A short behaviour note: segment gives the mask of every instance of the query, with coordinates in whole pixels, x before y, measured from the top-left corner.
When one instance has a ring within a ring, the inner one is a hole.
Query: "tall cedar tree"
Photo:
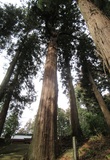
[[[76,136],[74,137],[78,138],[76,139],[80,141],[82,136],[83,136],[83,134],[81,130],[81,128],[79,122],[78,114],[78,110],[76,102],[76,98],[74,89],[72,81],[73,80],[72,77],[70,67],[68,64],[67,72],[68,70],[67,75],[67,81],[68,85],[69,95],[70,101],[69,99],[70,103],[71,115],[71,122],[72,132],[72,136]]]
[[[33,138],[30,149],[29,156],[29,160],[35,160],[44,159],[44,160],[48,159],[53,160],[55,159],[57,134],[57,96],[58,92],[57,85],[57,35],[52,34],[50,38],[50,43],[49,41],[46,59],[45,69],[44,73],[42,90],[39,107],[39,109],[36,117],[34,129]]]
[[[75,7],[71,8],[68,6],[67,5],[68,11],[68,13],[69,13],[72,15],[66,14],[68,15],[63,17],[65,23],[66,24],[62,25],[64,35],[63,33],[63,35],[59,37],[59,47],[60,47],[58,59],[58,69],[60,69],[61,77],[64,89],[64,91],[67,95],[68,98],[69,96],[69,100],[71,112],[71,122],[72,132],[72,136],[76,136],[77,140],[78,139],[82,137],[82,133],[79,122],[78,114],[74,89],[72,82],[72,78],[71,71],[73,68],[74,60],[74,56],[76,48],[78,41],[78,37],[80,37],[85,28],[84,27],[82,24],[84,23],[84,22],[78,9],[76,3],[74,3],[73,6]],[[73,14],[71,14],[71,11],[72,11]],[[72,21],[71,19],[72,16]],[[80,21],[77,21],[78,20]]]
[[[84,36],[83,36],[78,47],[79,47],[78,51],[78,55],[80,63],[80,64],[82,67],[82,71],[83,77],[81,81],[83,85],[83,87],[86,87],[88,96],[89,95],[93,92],[98,102],[100,108],[104,116],[108,126],[110,129],[110,113],[99,90],[97,87],[96,83],[97,81],[99,83],[101,87],[100,91],[101,89],[102,91],[104,86],[101,85],[102,84],[101,81],[103,81],[103,83],[108,81],[108,84],[106,85],[109,85],[109,78],[107,81],[108,76],[107,75],[104,79],[100,77],[104,74],[102,63],[100,62],[95,54],[95,49],[91,40],[91,39]],[[88,91],[90,88],[90,93],[88,93]],[[93,79],[92,73],[94,76],[94,78],[95,79]],[[84,44],[85,42],[85,46]],[[86,45],[86,49],[85,47]],[[97,66],[97,70],[96,68]]]
[[[74,62],[72,60],[73,55],[72,54],[72,49],[74,48],[71,48],[71,44],[70,47],[69,45],[67,49],[67,46],[64,46],[63,49],[62,54],[63,52],[63,62],[61,62],[63,67],[61,67],[61,74],[62,78],[63,86],[65,86],[65,89],[67,93],[68,96],[69,94],[69,99],[71,114],[70,113],[71,117],[71,124],[72,132],[72,136],[74,136],[78,139],[77,140],[81,139],[81,138],[83,135],[80,127],[78,115],[78,111],[76,101],[75,93],[73,85],[73,81],[72,83],[73,79],[71,73],[72,66],[69,64]]]
[[[81,17],[78,10],[75,5],[70,2],[63,2],[61,3],[60,1],[56,2],[50,1],[49,2],[45,1],[40,1],[38,2],[43,2],[38,5],[37,6],[35,2],[31,9],[33,9],[32,14],[37,12],[37,16],[41,17],[43,19],[44,27],[44,40],[48,39],[47,52],[45,68],[43,79],[43,84],[39,108],[36,118],[35,123],[33,138],[28,157],[29,160],[37,160],[41,159],[48,160],[46,159],[53,160],[54,160],[56,156],[56,139],[57,127],[56,129],[57,123],[57,96],[58,92],[57,85],[57,49],[59,38],[65,34],[70,35],[72,35],[72,33],[77,32],[78,24],[80,20],[75,22],[76,25],[74,25],[73,21],[75,21],[75,18],[72,22],[73,17],[78,17],[76,19]],[[64,44],[62,45],[70,43],[70,41],[66,40],[65,43],[61,43]],[[74,8],[76,15],[74,16],[73,11]],[[70,27],[69,23],[70,24],[71,22],[72,26]]]
[[[34,98],[35,92],[34,87],[32,81],[32,77],[35,76],[41,63],[40,56],[42,53],[38,55],[36,54],[40,52],[38,45],[35,41],[37,42],[38,40],[37,34],[35,32],[29,33],[30,29],[29,27],[27,30],[27,20],[24,25],[24,22],[25,14],[22,13],[22,9],[21,8],[17,8],[13,6],[9,5],[9,6],[5,5],[5,7],[1,10],[0,15],[1,13],[1,19],[5,18],[4,19],[2,29],[1,28],[1,49],[5,49],[2,46],[2,45],[6,45],[7,55],[8,56],[12,58],[12,60],[7,71],[5,76],[0,86],[0,101],[2,102],[0,116],[0,134],[2,134],[4,125],[9,108],[11,111],[14,107],[22,111],[18,112],[21,114],[23,109],[25,105],[34,101],[36,99]],[[23,96],[21,92],[24,87],[26,92],[28,89],[27,93],[29,94]],[[12,14],[13,18],[14,19],[10,19],[10,23],[8,23],[8,19]],[[13,37],[17,37],[17,43],[16,40],[14,44],[13,40]]]
[[[17,63],[15,63],[13,69],[11,69],[11,73],[9,77],[10,77],[8,81],[2,80],[7,83],[5,83],[5,92],[3,92],[1,101],[3,105],[1,106],[0,119],[0,134],[2,133],[5,120],[9,109],[13,109],[11,108],[16,107],[18,108],[22,111],[23,110],[25,105],[34,101],[36,99],[34,98],[35,92],[34,87],[32,81],[32,76],[35,76],[38,70],[39,66],[39,65],[41,62],[41,61],[36,55],[36,50],[39,49],[38,45],[39,44],[35,43],[35,39],[37,43],[37,39],[38,40],[35,34],[34,33],[28,37],[27,36],[27,35],[21,38],[21,40],[19,40],[18,47],[16,50],[17,54],[17,58],[16,56],[16,52],[14,59],[16,59]],[[22,95],[22,90],[24,87],[25,91],[28,90],[27,93],[29,94],[25,95]],[[11,67],[13,61],[13,59],[11,64],[10,62],[10,65],[5,77],[7,77],[7,73]],[[37,66],[35,62],[35,60],[37,62]],[[28,47],[29,45],[30,47],[30,48]],[[23,112],[19,112],[21,113]],[[2,85],[1,86],[2,88]],[[8,102],[10,103],[7,103]]]
[[[101,94],[98,90],[96,85],[90,72],[90,70],[88,73],[90,82],[91,82],[93,89],[93,91],[95,95],[100,107],[103,114],[107,123],[109,130],[110,132],[110,111],[108,109],[108,107],[107,107]]]

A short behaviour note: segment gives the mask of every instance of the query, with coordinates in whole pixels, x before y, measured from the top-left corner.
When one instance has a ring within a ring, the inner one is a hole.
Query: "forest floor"
[[[95,136],[93,137],[92,137],[81,145],[78,150],[79,158],[79,160],[110,160],[110,137],[99,136]],[[12,144],[2,147],[0,147],[0,160],[23,160],[23,156],[27,153],[29,145],[30,144]],[[62,154],[58,160],[73,160],[73,151],[74,150],[70,149],[68,150]]]
[[[0,147],[0,160],[23,160],[23,156],[27,153],[29,146],[29,144],[11,144],[6,146]]]
[[[94,136],[92,137],[81,145],[78,149],[79,160],[110,160],[110,136],[105,137],[101,135],[97,136]],[[73,160],[73,149],[70,149],[66,151],[58,160]]]

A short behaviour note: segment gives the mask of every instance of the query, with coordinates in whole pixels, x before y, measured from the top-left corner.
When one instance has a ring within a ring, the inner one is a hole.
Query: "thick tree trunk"
[[[34,130],[33,139],[30,148],[29,156],[29,160],[55,160],[56,139],[57,137],[57,96],[58,92],[57,85],[57,42],[57,38],[54,34],[50,39],[50,42],[49,42],[47,54],[45,68],[44,74],[42,91],[41,96],[38,113],[36,117]]]
[[[82,14],[86,22],[92,37],[97,48],[98,53],[102,58],[104,63],[109,71],[110,71],[110,37],[109,39],[110,35],[110,21],[97,7],[93,4],[92,4],[90,0],[78,0],[78,3]]]
[[[68,75],[69,79],[68,77],[69,91],[70,102],[71,116],[71,120],[72,132],[72,136],[74,136],[78,139],[76,140],[80,140],[83,135],[81,130],[79,122],[78,113],[76,101],[75,93],[74,88],[72,82],[72,78],[70,68],[68,68]]]
[[[16,52],[16,54],[11,63],[10,64],[9,68],[8,69],[2,82],[0,86],[0,103],[5,93],[5,90],[9,81],[12,74],[17,61],[19,54],[19,52]]]
[[[90,72],[89,73],[89,79],[92,85],[94,93],[98,102],[104,116],[106,121],[109,128],[110,130],[110,113],[104,101],[102,96],[98,90],[96,85],[94,81]]]

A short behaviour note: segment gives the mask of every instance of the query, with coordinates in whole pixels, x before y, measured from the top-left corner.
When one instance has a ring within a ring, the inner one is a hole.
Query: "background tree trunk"
[[[16,52],[16,54],[11,63],[10,64],[9,68],[8,69],[2,82],[0,86],[0,101],[1,101],[4,95],[5,91],[6,88],[12,74],[17,61],[18,60],[19,52]]]
[[[2,107],[2,109],[0,113],[0,136],[1,136],[3,129],[6,117],[9,106],[10,101],[12,96],[12,94],[11,94],[7,95],[7,96],[4,103]]]
[[[110,37],[109,39],[110,35],[110,21],[97,7],[93,4],[92,4],[90,0],[78,0],[78,2],[82,15],[83,15],[88,27],[95,44],[96,45],[98,54],[100,55],[103,60],[104,63],[109,71],[110,73]]]
[[[42,91],[41,96],[38,113],[36,117],[34,130],[33,139],[30,148],[29,156],[29,160],[55,160],[56,138],[57,140],[57,91],[58,93],[57,84],[57,42],[57,37],[54,35],[50,38],[50,42],[49,42],[47,54],[45,68],[44,74]]]
[[[101,109],[106,121],[109,128],[110,130],[110,113],[104,101],[102,96],[98,90],[96,85],[94,81],[90,72],[89,73],[89,79],[92,85],[94,94],[95,94],[97,100]]]
[[[70,102],[71,116],[71,122],[72,132],[72,136],[74,136],[78,139],[76,140],[81,139],[82,135],[83,135],[80,127],[78,115],[77,105],[76,104],[76,100],[74,88],[72,82],[72,78],[70,68],[68,68],[68,77],[69,91]]]
[[[8,90],[5,96],[4,97],[3,105],[0,113],[0,136],[2,133],[3,129],[7,114],[9,107],[9,103],[10,105],[11,98],[13,94],[13,91],[15,87],[18,82],[18,77],[20,72],[19,68],[20,69],[19,67],[20,67],[20,63],[19,65],[18,70],[16,74],[13,76],[15,76],[13,80],[10,85],[9,87],[8,85]]]

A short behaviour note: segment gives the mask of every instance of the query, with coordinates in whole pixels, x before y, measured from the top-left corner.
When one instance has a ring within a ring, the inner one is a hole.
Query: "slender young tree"
[[[92,37],[96,46],[97,50],[97,52],[103,60],[104,63],[108,70],[110,71],[110,48],[109,50],[110,39],[107,37],[110,37],[110,21],[96,6],[89,0],[78,0],[78,4],[82,14],[86,22]]]

